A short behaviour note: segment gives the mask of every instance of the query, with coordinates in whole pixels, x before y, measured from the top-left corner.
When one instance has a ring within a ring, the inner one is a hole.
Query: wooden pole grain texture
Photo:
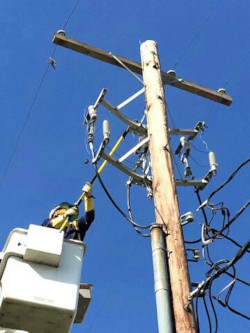
[[[143,74],[143,79],[145,86],[145,94],[147,110],[148,134],[150,138],[149,148],[151,157],[151,162],[153,182],[153,187],[156,215],[156,222],[161,224],[164,223],[166,232],[166,244],[169,255],[168,259],[170,280],[172,294],[175,328],[177,333],[196,333],[195,322],[192,307],[189,313],[185,307],[188,302],[188,297],[190,290],[189,274],[188,269],[181,224],[176,190],[172,163],[170,142],[167,130],[168,126],[166,112],[165,97],[161,74],[159,58],[158,56],[157,43],[153,41],[146,41],[141,46],[141,54]]]

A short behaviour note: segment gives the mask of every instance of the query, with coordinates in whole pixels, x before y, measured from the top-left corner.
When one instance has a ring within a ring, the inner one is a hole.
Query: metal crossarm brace
[[[198,189],[202,189],[209,183],[206,180],[202,179],[201,180],[197,179],[189,180],[181,179],[177,179],[175,180],[176,186],[192,186],[200,188]]]
[[[100,93],[94,105],[95,110],[100,104],[104,97],[107,92],[107,89],[105,88],[103,88]]]
[[[131,170],[118,161],[116,160],[112,157],[104,152],[101,152],[101,157],[106,160],[106,161],[119,169],[133,179],[132,182],[138,185],[143,186],[152,186],[152,182],[151,178],[147,176],[141,175]]]
[[[189,81],[182,78],[176,77],[174,81],[172,75],[165,72],[161,72],[162,79],[164,83],[189,92],[203,97],[228,106],[232,104],[232,97],[228,95]],[[113,58],[108,52],[87,44],[68,37],[62,33],[58,33],[53,36],[52,42],[56,44],[97,59],[111,64],[119,67],[123,66]],[[124,64],[133,72],[140,74],[142,74],[142,68],[140,63],[132,60],[127,59],[123,57],[116,57]]]
[[[121,157],[119,158],[118,162],[121,163],[127,158],[137,151],[139,149],[144,145],[148,143],[149,139],[149,137],[147,137],[141,141],[131,149],[125,154]]]
[[[112,105],[104,99],[102,99],[101,104],[105,107],[110,111],[122,121],[129,126],[129,130],[133,133],[141,135],[147,135],[147,130],[146,126],[142,124],[138,124],[138,123],[131,120],[124,115],[120,112],[119,112],[117,108]]]
[[[184,129],[172,128],[174,129],[169,129],[168,131],[170,135],[187,135],[191,136],[198,133],[196,132],[198,131],[191,129]]]
[[[188,141],[193,140],[200,131],[204,131],[203,130],[205,126],[205,123],[203,122],[198,122],[192,131],[191,129],[189,134],[188,132],[189,137],[187,139]],[[175,153],[177,156],[180,152],[182,148],[182,147],[181,143],[180,143],[177,148],[175,152]],[[179,134],[182,135],[186,135],[182,133],[184,133],[184,131],[189,131],[187,130],[179,130]]]

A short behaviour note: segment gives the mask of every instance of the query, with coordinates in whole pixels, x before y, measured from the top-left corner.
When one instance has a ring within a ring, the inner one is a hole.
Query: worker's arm
[[[92,187],[90,183],[86,183],[84,187],[83,186],[83,190],[85,193],[86,194],[84,198],[85,215],[79,219],[78,225],[81,236],[82,241],[84,237],[86,232],[87,231],[94,220],[95,215],[94,204],[94,198],[92,194]]]
[[[58,216],[52,219],[46,219],[42,224],[42,226],[49,227],[53,228],[60,229],[61,227],[68,217],[64,215],[60,215],[62,216]],[[68,223],[65,226],[66,228],[69,224]]]
[[[92,211],[94,211],[94,198],[92,194],[92,187],[91,183],[87,182],[82,189],[85,194],[84,201],[85,211],[86,213]]]
[[[86,212],[84,216],[79,219],[78,223],[78,227],[80,232],[81,238],[83,240],[86,233],[89,228],[94,220],[95,215],[95,211],[93,210]]]

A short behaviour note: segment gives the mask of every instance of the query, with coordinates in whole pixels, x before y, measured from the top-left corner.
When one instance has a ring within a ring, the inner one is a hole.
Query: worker
[[[77,219],[79,214],[78,207],[71,204],[67,202],[63,202],[54,207],[49,214],[49,218],[45,220],[42,224],[42,226],[59,229],[63,226],[65,226],[64,231],[64,238],[71,239],[75,239],[83,241],[85,235],[87,231],[92,223],[94,219],[94,198],[92,194],[92,187],[91,183],[86,183],[83,188],[83,190],[85,193],[84,203],[85,207],[85,215]]]

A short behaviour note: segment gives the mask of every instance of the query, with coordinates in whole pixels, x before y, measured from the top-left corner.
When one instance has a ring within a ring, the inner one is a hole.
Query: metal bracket
[[[193,253],[193,257],[191,259],[187,259],[188,261],[197,262],[199,261],[200,257],[200,251],[199,249],[189,248],[191,249],[186,249],[187,253],[189,251]]]
[[[185,130],[178,129],[174,129],[169,131],[170,135],[172,131],[172,134],[177,135],[189,135],[187,139],[187,141],[193,140],[199,132],[204,131],[205,124],[205,122],[201,122],[201,121],[197,123],[193,130],[189,130],[183,129]],[[181,142],[174,153],[176,154],[177,156],[180,152],[182,148]]]
[[[94,164],[97,163],[100,158],[101,158],[103,150],[105,149],[106,145],[107,144],[105,140],[103,140],[96,154],[92,160],[93,165]]]
[[[193,186],[197,187],[197,190],[203,190],[207,185],[212,178],[213,174],[214,174],[212,170],[209,170],[207,174],[205,175],[203,179],[199,180],[197,179],[187,180],[183,179],[179,180],[178,178],[175,182],[176,182],[176,186]],[[202,208],[200,205],[199,209]]]
[[[125,115],[118,111],[118,107],[116,107],[112,105],[107,101],[104,98],[101,102],[101,104],[105,107],[112,113],[116,116],[122,121],[129,126],[129,131],[136,134],[143,135],[147,136],[147,127],[144,125],[137,122],[131,120],[125,116]]]
[[[206,228],[205,224],[202,224],[201,236],[202,240],[202,245],[205,246],[206,246],[212,243],[213,241],[213,239],[206,239]]]
[[[119,158],[118,162],[121,163],[127,158],[137,151],[140,148],[144,145],[149,141],[149,137],[147,137],[145,138],[136,145],[120,158]]]
[[[94,105],[95,110],[101,103],[104,97],[107,92],[107,89],[105,88],[103,88],[100,93]]]
[[[197,288],[191,292],[189,293],[188,300],[190,301],[195,297],[203,297],[205,294],[205,290],[204,286],[207,281],[201,281],[203,282],[199,283]]]
[[[143,88],[137,92],[123,102],[118,105],[117,108],[119,110],[131,102],[136,98],[141,95],[141,94],[145,92],[145,88]]]
[[[194,186],[200,188],[198,189],[202,189],[209,183],[204,179],[200,179],[202,180],[196,179],[189,180],[181,179],[177,179],[176,181],[175,179],[176,186]]]
[[[125,173],[130,177],[132,178],[132,183],[134,183],[141,186],[152,186],[152,181],[151,177],[147,176],[141,175],[133,171],[125,166],[117,160],[116,160],[112,157],[109,155],[108,155],[103,151],[102,150],[100,154],[103,159],[104,159],[109,163],[111,164]]]

